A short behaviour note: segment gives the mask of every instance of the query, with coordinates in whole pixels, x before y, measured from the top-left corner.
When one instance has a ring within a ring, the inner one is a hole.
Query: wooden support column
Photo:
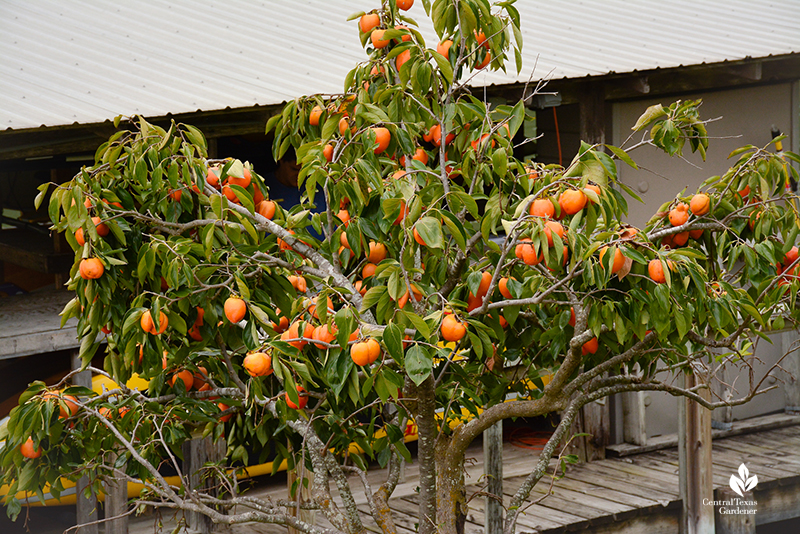
[[[711,420],[711,411],[684,397],[678,397],[679,407],[679,476],[680,494],[683,505],[681,527],[681,534],[714,534],[714,507],[703,504],[704,500],[710,501],[714,499],[713,478]],[[704,367],[696,366],[693,374],[684,374],[684,388],[691,388],[698,384],[705,383],[706,373]],[[698,391],[701,397],[708,400],[711,396],[707,387]]]
[[[88,498],[84,496],[84,491],[89,485],[89,477],[85,476],[80,478],[76,486],[77,495],[76,514],[76,521],[78,525],[84,524],[88,526],[78,528],[75,534],[98,534],[98,524],[95,522],[98,520],[97,499],[96,495],[92,494]],[[73,376],[72,383],[77,386],[92,387],[92,379],[90,370],[85,370]],[[73,370],[82,368],[82,362],[77,349],[71,353],[71,367]],[[87,523],[95,523],[90,525]]]
[[[128,534],[128,516],[124,514],[128,511],[127,488],[127,482],[123,480],[112,479],[106,482],[105,487],[104,515],[106,520],[105,525],[105,534]],[[113,454],[109,461],[113,464],[117,456]]]
[[[715,373],[716,379],[713,384],[710,385],[715,393],[714,401],[723,400],[729,401],[734,397],[731,388],[726,384],[730,384],[734,375],[727,362],[721,365],[717,364],[717,368]],[[712,414],[712,428],[725,431],[731,430],[733,421],[732,406],[725,406],[720,408],[715,409]]]
[[[720,507],[714,507],[717,512],[715,516],[716,534],[756,534],[756,513],[720,513]],[[730,489],[726,487],[716,489],[714,501],[732,501],[733,505],[723,507],[729,509],[734,508],[740,511],[749,510],[756,510],[757,506],[741,504],[741,501],[757,502],[752,492],[744,492],[743,497],[741,497]]]
[[[295,455],[295,467],[287,470],[287,487],[289,500],[296,501],[302,503],[312,500],[311,489],[311,478],[303,463],[303,459],[301,454]],[[292,511],[292,515],[311,525],[315,525],[315,512],[312,510],[304,510],[297,508]],[[288,534],[301,534],[301,531],[291,527],[287,527]],[[303,482],[304,478],[309,482],[307,487]],[[290,452],[292,452],[292,447],[290,442],[288,446]],[[298,467],[300,472],[298,476]]]
[[[647,443],[645,403],[644,398],[645,393],[641,391],[636,392],[628,392],[620,394],[623,414],[623,442],[635,445],[643,446]],[[638,364],[635,364],[631,374],[641,376],[641,370]]]
[[[601,144],[605,143],[606,116],[605,107],[605,87],[603,83],[591,82],[582,85],[579,94],[580,134],[581,140],[591,144]]]
[[[224,454],[224,444],[221,440],[215,444],[210,436],[205,438],[197,437],[185,442],[182,447],[184,457],[183,468],[184,477],[188,478],[190,488],[196,491],[213,494],[215,481],[213,477],[205,476],[202,471],[206,462],[219,460]],[[200,534],[210,534],[214,529],[214,525],[208,516],[195,512],[185,512],[189,528]]]
[[[485,534],[502,534],[503,530],[503,426],[502,420],[483,431],[484,467],[484,473],[487,484],[485,502]]]
[[[610,425],[610,412],[608,398],[604,398],[585,405],[582,409],[583,429],[588,435],[584,437],[584,449],[587,462],[605,459],[606,455],[606,447],[609,443]]]
[[[788,375],[783,377],[784,382],[785,400],[785,411],[788,413],[800,413],[800,336],[797,330],[790,330],[782,334],[782,346],[783,354],[788,354],[783,361],[782,366]]]

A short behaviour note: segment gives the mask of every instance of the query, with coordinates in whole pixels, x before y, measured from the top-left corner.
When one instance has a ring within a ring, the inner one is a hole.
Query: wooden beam
[[[623,439],[625,443],[642,446],[647,444],[645,405],[644,400],[644,392],[629,392],[621,394],[622,407],[623,413]]]
[[[205,438],[196,437],[183,443],[182,450],[184,458],[183,473],[188,482],[190,489],[214,495],[215,478],[202,471],[206,462],[219,460],[224,454],[224,444],[221,439],[215,444],[210,436]],[[214,529],[214,524],[208,516],[192,511],[186,512],[187,523],[190,528],[199,534],[210,534]]]
[[[785,411],[788,413],[800,413],[800,337],[797,330],[791,330],[782,334],[782,353],[787,355],[782,364],[782,366],[788,376],[783,377],[784,382],[785,400]]]
[[[743,504],[735,500],[750,502],[757,502],[752,492],[745,492],[742,498],[731,489],[722,487],[716,490],[714,500],[719,501],[725,501],[738,502],[737,504],[730,506],[715,506],[716,513],[715,516],[716,534],[756,534],[756,513],[757,506]],[[746,511],[751,513],[722,513],[723,509],[737,509],[739,512]]]
[[[582,141],[592,144],[600,144],[605,143],[605,127],[606,123],[605,102],[605,89],[602,83],[593,82],[582,85],[579,91],[580,137]]]
[[[77,525],[87,525],[78,528],[75,534],[98,534],[99,532],[97,521],[98,520],[97,499],[96,495],[92,494],[88,497],[85,496],[84,491],[89,485],[89,477],[85,476],[80,478],[76,486],[77,497],[76,510],[76,519]],[[91,383],[92,379],[90,370],[85,370],[74,375],[72,381],[73,385],[91,388]],[[79,355],[79,351],[76,350],[71,353],[71,366],[73,370],[82,368],[82,361]]]
[[[129,522],[127,513],[128,509],[127,488],[127,482],[115,479],[111,479],[106,482],[105,487],[104,514],[106,520],[104,534],[128,534],[128,530]],[[111,462],[113,463],[117,456],[113,456]]]
[[[584,448],[587,462],[605,459],[606,455],[606,448],[610,440],[610,432],[611,428],[610,419],[609,399],[605,398],[600,400],[589,403],[582,408],[582,412],[584,432],[588,434],[584,438]]]
[[[713,500],[713,480],[711,412],[695,402],[684,397],[679,397],[679,469],[680,493],[683,505],[681,534],[714,534],[714,507],[703,505],[704,501]],[[696,366],[693,374],[684,373],[684,385],[688,389],[705,382],[705,373],[703,368]],[[707,400],[711,397],[708,387],[698,390],[698,394]]]
[[[484,473],[487,485],[486,491],[484,529],[485,534],[502,534],[503,529],[503,425],[502,420],[483,431]]]

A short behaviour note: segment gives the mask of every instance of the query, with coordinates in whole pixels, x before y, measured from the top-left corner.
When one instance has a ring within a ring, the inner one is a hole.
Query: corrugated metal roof
[[[356,21],[346,22],[348,14],[377,6],[376,0],[152,0],[122,3],[103,0],[0,0],[0,129],[18,129],[105,121],[119,114],[151,116],[277,104],[303,94],[340,92],[345,73],[366,57],[357,37]],[[521,73],[483,72],[472,80],[473,85],[507,84],[546,77],[571,78],[800,53],[800,2],[793,0],[777,2],[742,0],[674,0],[666,7],[657,2],[631,2],[627,0],[588,0],[568,2],[545,0],[520,0],[516,5],[522,16],[524,40],[524,65]],[[426,21],[420,0],[409,13],[417,21]],[[421,28],[430,47],[437,40],[431,28]]]

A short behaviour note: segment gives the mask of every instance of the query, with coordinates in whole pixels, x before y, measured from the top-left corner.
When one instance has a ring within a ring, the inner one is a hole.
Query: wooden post
[[[76,512],[76,520],[78,525],[91,523],[95,523],[77,529],[76,534],[98,534],[98,527],[97,499],[96,495],[92,494],[88,498],[84,496],[84,491],[89,485],[89,477],[85,476],[80,478],[76,486],[77,495]],[[72,381],[73,385],[91,388],[93,383],[90,370],[85,370],[74,375]],[[78,351],[76,350],[71,353],[71,366],[73,370],[82,368],[82,361]]]
[[[308,474],[303,464],[302,455],[295,456],[295,467],[287,470],[287,487],[289,500],[297,501],[301,503],[312,500],[310,483],[308,487],[303,484],[303,479],[309,479]],[[308,524],[315,525],[315,512],[312,510],[303,510],[299,508],[292,510],[292,514]],[[292,527],[287,527],[288,534],[301,534],[300,531]],[[290,453],[292,453],[292,447],[290,442],[288,446]],[[302,475],[298,477],[298,466]]]
[[[730,384],[733,375],[727,363],[723,363],[716,371],[717,380],[712,386],[716,394],[722,400],[730,401],[733,397],[733,393],[730,387],[725,384]],[[715,409],[712,414],[712,428],[726,431],[732,428],[733,419],[731,406],[726,406]]]
[[[106,521],[105,524],[105,534],[128,534],[128,516],[124,515],[128,511],[127,488],[127,481],[115,479],[111,479],[106,482],[105,489],[104,513]],[[113,463],[116,459],[116,455],[111,455],[110,462]],[[118,517],[119,518],[108,521],[109,518]]]
[[[644,397],[644,392],[638,391],[636,392],[627,392],[621,394],[623,417],[623,438],[624,442],[641,446],[646,445],[647,441],[646,424],[646,415]],[[635,364],[631,374],[637,375],[641,375],[641,370],[638,364]]]
[[[584,448],[587,462],[605,459],[606,455],[606,447],[609,443],[610,423],[610,412],[608,398],[604,398],[585,405],[582,409],[584,432],[590,435],[584,437]]]
[[[782,366],[789,376],[784,377],[785,405],[785,411],[789,413],[796,413],[800,412],[800,359],[799,338],[797,330],[790,330],[782,334],[782,346],[783,354],[789,353],[783,361]]]
[[[182,449],[184,457],[183,466],[183,474],[188,481],[190,489],[213,494],[214,478],[205,476],[202,470],[206,462],[220,459],[224,453],[221,441],[215,444],[210,436],[205,438],[195,438],[183,443]],[[186,513],[188,527],[201,534],[210,534],[213,530],[213,523],[209,517],[200,513],[191,511]]]
[[[720,507],[714,507],[717,513],[715,514],[716,534],[756,534],[755,513],[720,513]],[[757,507],[753,505],[747,505],[741,504],[742,501],[755,502],[756,500],[752,492],[744,492],[743,497],[741,497],[730,489],[731,488],[723,487],[716,490],[715,501],[732,501],[732,506],[722,506],[728,509],[734,508],[740,511],[749,510],[755,511]]]
[[[683,508],[681,527],[681,534],[714,534],[714,507],[703,504],[704,500],[709,501],[714,499],[711,426],[711,412],[695,402],[684,397],[679,397],[679,466],[680,492]],[[684,374],[684,384],[687,389],[704,382],[705,372],[703,367],[695,366],[693,374]],[[710,393],[707,387],[697,392],[705,399],[710,400]]]
[[[486,491],[488,495],[485,498],[485,534],[502,534],[503,529],[503,426],[502,419],[483,432],[484,470],[484,474],[488,484]]]

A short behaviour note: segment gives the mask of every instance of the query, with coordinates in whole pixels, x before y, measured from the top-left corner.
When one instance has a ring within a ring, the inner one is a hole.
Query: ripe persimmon
[[[396,4],[399,10],[404,10],[404,11],[408,10],[413,6],[414,0],[396,0]]]
[[[298,393],[298,403],[296,404],[292,401],[287,392],[285,395],[286,402],[288,407],[292,409],[303,409],[307,404],[308,400],[308,396],[305,392],[305,390],[302,386],[298,385],[296,389]]]
[[[383,243],[378,243],[374,241],[369,241],[369,248],[367,256],[367,261],[371,263],[377,264],[384,260],[388,255],[386,247]]]
[[[552,217],[555,213],[555,208],[552,202],[549,198],[539,198],[541,199],[536,199],[530,204],[529,212],[531,216],[546,218]]]
[[[428,154],[422,147],[418,147],[415,152],[411,159],[419,161],[423,164],[427,164],[429,160]],[[406,155],[400,155],[399,162],[401,167],[405,167],[406,163]]]
[[[272,220],[276,212],[277,207],[275,202],[268,200],[264,200],[256,205],[256,210],[260,215],[269,220]]]
[[[416,242],[421,245],[423,246],[427,246],[426,242],[424,240],[415,228],[413,228],[413,236]]]
[[[703,193],[698,193],[693,196],[690,202],[689,206],[692,212],[696,216],[700,216],[704,215],[709,212],[710,208],[710,200],[709,196]]]
[[[321,343],[313,343],[316,347],[322,350],[325,350],[329,347],[325,344],[332,344],[336,339],[338,331],[335,326],[328,327],[328,324],[322,324],[314,329],[314,331],[311,338]]]
[[[356,365],[363,366],[369,365],[377,360],[381,353],[381,348],[379,343],[374,339],[370,338],[365,341],[356,343],[352,345],[350,350],[351,358]]]
[[[492,278],[492,274],[488,272],[483,272],[481,276],[481,281],[476,296],[480,297],[484,297],[488,292],[489,288]]]
[[[460,321],[453,315],[446,315],[443,320],[440,329],[443,339],[450,342],[459,342],[466,334],[466,325]]]
[[[217,406],[221,412],[224,412],[230,409],[230,406],[220,402]],[[222,416],[219,418],[220,422],[226,422],[230,420],[233,414],[229,414]]]
[[[673,209],[669,211],[669,215],[668,215],[671,226],[680,226],[684,224],[688,221],[689,214],[688,213],[688,206],[684,203],[678,203]]]
[[[289,321],[288,317],[281,315],[281,309],[275,309],[276,313],[279,317],[278,322],[279,323],[271,322],[271,327],[278,333],[283,333],[289,326]]]
[[[398,216],[393,223],[393,225],[400,225],[402,222],[407,212],[406,205],[405,201],[401,200],[400,207],[400,211]]]
[[[400,53],[395,59],[395,65],[398,72],[406,62],[410,60],[411,56],[411,49],[407,49]]]
[[[173,374],[169,381],[170,386],[174,386],[176,382],[180,380],[183,384],[186,392],[188,392],[192,387],[194,383],[194,377],[193,373],[187,370],[182,370]]]
[[[800,253],[797,246],[794,246],[785,254],[783,262],[782,261],[784,267],[787,267],[796,261],[800,255]]]
[[[615,248],[614,257],[612,266],[611,271],[612,274],[616,274],[620,270],[621,270],[625,262],[625,258],[620,249],[621,248]],[[601,263],[603,262],[603,258],[608,248],[607,246],[601,247],[599,255]]]
[[[252,182],[252,175],[249,169],[244,168],[242,177],[228,176],[227,181],[227,185],[237,185],[243,188],[249,187]]]
[[[312,304],[308,307],[308,311],[314,318],[319,319],[317,311],[318,296],[316,296],[311,299]],[[326,300],[327,300],[327,313],[334,313],[333,302],[329,295]]]
[[[438,147],[442,144],[442,140],[441,125],[435,124],[430,130],[431,139],[433,144]],[[455,134],[451,132],[452,133],[447,134],[444,141],[445,145],[450,144],[455,138]]]
[[[32,437],[29,437],[20,447],[20,451],[22,455],[26,458],[31,459],[35,459],[40,457],[42,453],[41,447],[37,448],[34,448]]]
[[[597,337],[593,337],[593,338],[586,342],[582,347],[581,351],[583,355],[594,354],[598,351],[599,347],[599,341]]]
[[[107,236],[110,231],[109,227],[104,223],[100,217],[92,217],[92,221],[95,226],[98,236],[103,237]]]
[[[310,323],[306,323],[302,335],[299,330],[301,324],[297,321],[293,322],[287,330],[281,334],[281,340],[286,341],[292,346],[301,351],[308,343],[307,339],[313,339],[314,328]]]
[[[375,135],[377,145],[374,149],[375,155],[380,154],[385,151],[389,144],[391,140],[391,135],[388,129],[384,127],[373,127],[371,129]]]
[[[543,252],[537,256],[535,248],[531,242],[523,242],[516,245],[515,250],[515,254],[517,258],[522,260],[525,263],[530,266],[536,265],[544,260]]]
[[[159,310],[159,325],[157,330],[150,310],[146,310],[142,315],[140,319],[140,325],[143,331],[155,335],[160,335],[167,329],[169,321],[165,313]]]
[[[362,16],[359,21],[359,28],[362,33],[366,33],[369,32],[380,25],[380,18],[378,14],[374,13],[370,13]]]
[[[681,247],[685,245],[688,241],[690,234],[687,230],[673,235],[672,238],[672,244],[673,248]]]
[[[271,356],[262,352],[254,352],[245,356],[243,363],[243,366],[248,373],[253,377],[268,376],[273,373],[272,362]]]
[[[569,215],[574,215],[583,209],[587,202],[587,196],[582,190],[574,189],[566,189],[561,194],[559,198],[559,203],[562,213]]]
[[[362,270],[362,278],[365,279],[370,277],[374,275],[377,267],[375,264],[367,262],[364,266]]]
[[[665,274],[663,270],[663,266],[660,260],[657,258],[650,261],[648,265],[648,273],[651,278],[657,283],[665,283],[666,281]]]
[[[349,211],[346,209],[341,209],[336,213],[336,217],[341,220],[345,227],[347,227],[351,218]]]
[[[443,56],[449,60],[449,51],[453,44],[453,40],[448,39],[441,42],[437,45],[436,51]]]
[[[476,61],[475,69],[480,70],[486,67],[491,62],[492,58],[492,56],[490,52],[486,52],[486,53],[483,60],[481,61]]]
[[[59,393],[47,392],[41,396],[45,399],[54,399],[58,402],[59,412],[59,418],[64,419],[74,415],[78,412],[79,408],[76,397],[69,395],[62,395]]]
[[[300,276],[291,275],[286,278],[297,292],[306,293],[307,291],[307,282],[304,277]]]
[[[397,301],[398,308],[402,309],[410,299],[410,295],[408,289],[404,293]],[[418,301],[423,300],[424,296],[420,290],[419,290],[415,284],[411,284],[411,288],[414,296],[414,299]]]
[[[370,39],[374,47],[377,49],[385,48],[387,46],[391,43],[391,39],[385,39],[383,38],[386,31],[385,29],[374,29],[370,35]]]
[[[82,228],[78,228],[74,234],[76,241],[79,246],[83,246],[85,243],[84,233]]]
[[[79,272],[81,277],[86,280],[93,279],[98,279],[104,274],[104,267],[102,261],[98,258],[87,258],[82,260],[79,265]]]
[[[206,182],[213,187],[217,188],[219,186],[220,178],[220,169],[217,167],[209,167],[206,177]]]
[[[319,125],[323,110],[319,105],[315,105],[312,109],[309,115],[308,121],[310,125],[315,126]]]
[[[349,122],[347,118],[343,117],[344,118],[341,118],[338,124],[338,128],[340,135],[344,136],[345,134],[348,130],[349,126]]]
[[[247,308],[245,301],[243,299],[236,297],[228,297],[224,304],[224,312],[227,319],[232,323],[238,323],[246,316]]]
[[[503,276],[498,283],[498,288],[501,294],[504,298],[509,299],[513,298],[513,297],[509,289],[507,283],[508,285],[509,278]]]
[[[323,155],[328,162],[331,162],[333,159],[334,149],[334,145],[330,143],[327,143],[323,148]]]
[[[564,227],[559,223],[555,221],[547,220],[544,226],[544,232],[547,238],[548,244],[549,246],[553,246],[553,234],[556,234],[563,240],[565,234]]]
[[[602,193],[602,191],[601,187],[595,184],[590,183],[584,188],[590,190],[596,193],[597,196],[600,197]],[[588,198],[587,194],[587,199],[589,203],[594,203],[594,201]]]

